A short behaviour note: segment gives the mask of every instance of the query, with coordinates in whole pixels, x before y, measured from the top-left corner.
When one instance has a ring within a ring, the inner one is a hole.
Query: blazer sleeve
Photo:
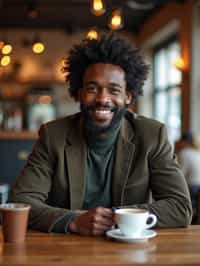
[[[51,189],[53,174],[54,172],[55,162],[49,141],[46,125],[43,125],[39,131],[39,138],[34,147],[32,152],[29,157],[25,167],[20,175],[17,179],[15,184],[12,188],[9,195],[9,202],[19,202],[24,203],[32,205],[31,206],[29,221],[29,228],[47,232],[54,231],[54,227],[57,231],[62,232],[66,231],[64,222],[58,231],[58,226],[55,226],[62,218],[67,224],[69,219],[73,216],[73,212],[69,210],[63,208],[59,208],[48,205],[47,201],[48,199],[48,195]]]
[[[152,191],[153,198],[153,202],[146,206],[149,210],[157,216],[158,220],[158,227],[185,227],[191,223],[192,215],[192,207],[188,187],[185,179],[178,165],[174,154],[172,151],[171,145],[168,140],[166,127],[162,124],[159,130],[159,136],[157,144],[150,154],[149,156],[150,178],[150,187]]]
[[[157,227],[184,227],[188,226],[191,222],[192,218],[192,207],[188,187],[185,178],[178,165],[174,154],[172,151],[171,145],[168,140],[166,127],[162,124],[159,125],[157,139],[152,146],[148,155],[149,187],[152,193],[152,199],[150,203],[137,204],[131,205],[131,207],[148,209],[149,211],[157,216]],[[154,140],[156,139],[154,135]],[[149,147],[151,146],[149,143]]]

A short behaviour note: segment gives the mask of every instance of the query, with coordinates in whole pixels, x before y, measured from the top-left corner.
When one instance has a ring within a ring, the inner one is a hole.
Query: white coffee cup
[[[147,210],[143,209],[127,208],[123,208],[121,209],[116,209],[115,212],[115,221],[119,228],[122,234],[123,234],[130,237],[139,237],[141,236],[143,231],[146,229],[153,227],[156,223],[157,222],[157,218],[154,214],[150,214]],[[151,221],[147,224],[149,217]]]

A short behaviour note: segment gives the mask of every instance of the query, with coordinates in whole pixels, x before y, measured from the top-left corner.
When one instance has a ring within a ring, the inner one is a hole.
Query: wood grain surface
[[[156,230],[157,236],[145,242],[135,243],[124,243],[111,240],[106,237],[86,237],[75,235],[51,234],[28,231],[25,243],[23,244],[7,244],[3,243],[2,233],[0,233],[0,265],[46,265],[50,266],[55,265],[61,266],[62,265],[78,266],[103,265],[159,265],[200,265],[200,225],[195,225],[188,228],[162,229]]]

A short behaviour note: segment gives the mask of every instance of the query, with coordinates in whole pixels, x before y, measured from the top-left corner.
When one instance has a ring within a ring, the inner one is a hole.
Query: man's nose
[[[98,92],[97,96],[96,97],[96,102],[102,103],[106,103],[111,101],[111,98],[109,92],[107,88],[101,88]]]

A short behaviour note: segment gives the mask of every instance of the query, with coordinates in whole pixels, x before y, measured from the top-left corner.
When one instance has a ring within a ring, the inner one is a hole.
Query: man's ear
[[[129,105],[132,101],[132,97],[133,97],[131,93],[129,92],[131,91],[126,91],[126,100],[125,101],[126,105]]]

